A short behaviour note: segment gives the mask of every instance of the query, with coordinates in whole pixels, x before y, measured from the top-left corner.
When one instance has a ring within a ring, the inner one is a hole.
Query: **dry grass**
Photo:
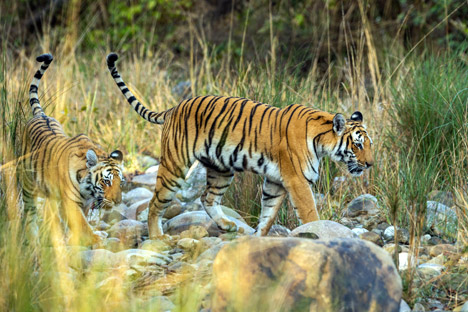
[[[414,235],[412,250],[418,250],[419,222],[410,222],[408,215],[418,216],[420,212],[405,209],[411,204],[405,193],[406,184],[400,173],[407,161],[403,158],[398,141],[407,133],[394,121],[394,97],[391,87],[407,83],[411,73],[418,65],[418,59],[407,58],[398,44],[394,44],[385,54],[378,48],[368,22],[363,17],[360,41],[356,42],[344,33],[348,57],[338,60],[324,75],[314,65],[305,78],[294,75],[287,65],[279,64],[275,56],[277,42],[273,28],[270,29],[271,53],[253,62],[232,63],[229,54],[220,59],[212,58],[208,46],[194,25],[190,25],[191,40],[196,41],[203,47],[202,59],[176,60],[169,52],[162,50],[155,53],[146,50],[140,55],[122,54],[118,66],[129,87],[149,109],[160,111],[176,105],[181,99],[170,91],[180,80],[190,80],[194,94],[214,94],[243,96],[274,105],[281,106],[297,103],[333,112],[342,112],[349,117],[354,110],[361,110],[374,143],[375,167],[361,178],[353,179],[348,177],[344,187],[333,188],[333,179],[338,176],[347,176],[346,169],[327,160],[323,161],[319,181],[313,188],[314,192],[324,194],[326,199],[321,211],[322,218],[338,220],[346,204],[359,194],[368,193],[376,195],[381,203],[382,213],[389,222],[401,226],[412,226]],[[18,156],[19,139],[24,122],[31,114],[28,106],[27,89],[38,64],[34,61],[36,54],[50,51],[50,39],[45,36],[33,56],[22,51],[15,57],[6,52],[0,65],[2,74],[0,81],[2,130],[0,162],[3,166],[0,177],[1,188],[0,255],[0,310],[47,310],[90,311],[98,309],[106,311],[137,311],[144,306],[131,290],[131,282],[123,270],[103,271],[96,267],[83,273],[79,265],[74,270],[69,269],[73,254],[65,244],[59,225],[52,220],[43,224],[41,244],[36,245],[26,240],[19,217],[20,207],[14,161]],[[54,55],[55,59],[42,80],[39,90],[40,99],[47,113],[61,122],[69,135],[85,133],[106,150],[120,149],[124,151],[127,171],[140,169],[135,156],[142,154],[159,155],[161,127],[145,122],[129,107],[110,77],[105,64],[105,55],[111,51],[96,50],[91,57],[78,55],[73,51],[80,39],[78,32],[71,27],[70,33]],[[259,211],[261,179],[251,173],[237,176],[225,199],[226,204],[240,211],[254,225]],[[454,170],[451,184],[446,189],[455,192],[460,223],[458,236],[465,247],[468,227],[466,173]],[[458,147],[461,153],[449,153],[452,163],[467,163],[468,137],[460,138]],[[297,221],[286,204],[277,220],[290,227],[297,225]],[[201,298],[188,286],[179,290],[177,297],[191,292],[191,307],[199,307]],[[113,278],[115,282],[95,287],[108,278]],[[407,173],[414,174],[418,173],[410,166]],[[450,305],[455,306],[461,302],[453,301]],[[70,11],[71,21],[76,12]],[[427,184],[418,191],[426,191]],[[177,307],[182,311],[188,307]]]

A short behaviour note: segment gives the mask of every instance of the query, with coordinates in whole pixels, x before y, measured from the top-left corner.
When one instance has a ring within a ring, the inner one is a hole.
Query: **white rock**
[[[130,206],[135,203],[144,199],[152,198],[153,194],[153,192],[143,187],[138,187],[128,192],[123,194],[123,201],[129,206]]]
[[[411,309],[407,303],[402,299],[400,303],[400,307],[399,312],[411,312]]]
[[[159,168],[159,165],[154,165],[156,166],[152,166],[148,168],[145,172],[146,174],[157,173]]]
[[[432,271],[434,273],[430,275],[439,275],[445,270],[445,266],[439,264],[431,263],[424,263],[417,266],[418,270],[428,272]]]
[[[368,232],[368,230],[364,228],[353,228],[352,230],[355,234],[359,236],[360,235],[366,232]]]
[[[151,186],[156,186],[157,172],[150,172],[152,173],[147,173],[140,175],[134,176],[131,181],[131,182],[135,184],[139,184]]]
[[[408,304],[407,304],[405,300],[401,299],[400,304],[400,312],[411,312],[411,309]]]

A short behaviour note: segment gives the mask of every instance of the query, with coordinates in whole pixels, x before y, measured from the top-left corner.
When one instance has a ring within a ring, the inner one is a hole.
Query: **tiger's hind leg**
[[[256,236],[263,236],[267,235],[277,215],[279,209],[286,195],[286,191],[283,186],[277,183],[271,181],[265,178],[263,186],[261,204],[261,213],[259,223],[257,229]]]
[[[235,231],[238,229],[234,221],[229,220],[222,210],[220,206],[221,202],[223,196],[230,184],[233,178],[234,174],[232,171],[220,172],[210,168],[207,168],[207,186],[205,191],[201,198],[205,210],[208,214],[216,223],[221,229],[229,231]]]
[[[149,235],[151,239],[156,238],[163,235],[162,222],[162,213],[163,209],[167,208],[172,201],[176,193],[185,181],[183,177],[188,170],[188,168],[184,168],[180,169],[180,175],[176,175],[162,163],[159,166],[155,190],[149,205],[148,221]]]

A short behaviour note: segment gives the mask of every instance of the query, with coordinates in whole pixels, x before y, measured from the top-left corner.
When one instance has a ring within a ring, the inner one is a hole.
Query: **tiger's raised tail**
[[[36,58],[37,61],[43,63],[34,76],[33,80],[30,86],[29,92],[30,104],[33,114],[33,116],[41,115],[45,114],[40,104],[38,96],[38,89],[40,81],[43,75],[49,66],[53,59],[52,55],[47,53],[41,55]]]
[[[141,104],[127,87],[116,68],[115,63],[118,59],[118,55],[115,53],[110,53],[106,59],[108,68],[114,80],[129,103],[139,115],[149,122],[157,124],[163,124],[165,120],[166,115],[171,109],[160,113],[154,112],[149,110]]]

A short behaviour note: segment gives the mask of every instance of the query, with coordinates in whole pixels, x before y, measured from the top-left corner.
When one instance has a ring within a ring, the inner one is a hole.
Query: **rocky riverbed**
[[[92,249],[69,247],[69,254],[80,263],[70,268],[71,274],[82,274],[81,270],[97,270],[101,272],[96,288],[111,288],[116,286],[116,269],[120,272],[118,283],[130,285],[132,296],[137,296],[142,309],[151,308],[161,311],[172,311],[176,306],[187,305],[203,311],[223,311],[230,306],[239,311],[272,310],[336,311],[351,307],[356,311],[443,311],[457,305],[455,311],[467,311],[468,290],[456,289],[467,285],[468,253],[464,253],[456,237],[457,216],[449,195],[440,192],[432,195],[433,200],[427,202],[427,223],[432,232],[421,237],[418,259],[410,258],[409,242],[410,236],[407,229],[394,227],[388,223],[377,199],[369,194],[363,194],[349,203],[338,222],[323,220],[302,225],[292,230],[280,225],[273,225],[268,237],[258,238],[252,236],[255,230],[233,209],[223,206],[224,211],[239,227],[238,233],[227,233],[219,229],[204,211],[199,198],[204,189],[206,172],[203,167],[197,166],[170,207],[165,210],[163,223],[165,235],[161,240],[148,240],[147,208],[152,195],[157,173],[157,164],[142,173],[129,178],[122,204],[109,211],[93,211],[88,218],[96,230],[104,231],[108,236],[102,244]],[[409,268],[414,272],[414,287],[426,295],[414,298],[410,307],[401,297]],[[450,290],[457,291],[458,298],[450,298]],[[391,258],[396,254],[398,258],[397,267]]]

